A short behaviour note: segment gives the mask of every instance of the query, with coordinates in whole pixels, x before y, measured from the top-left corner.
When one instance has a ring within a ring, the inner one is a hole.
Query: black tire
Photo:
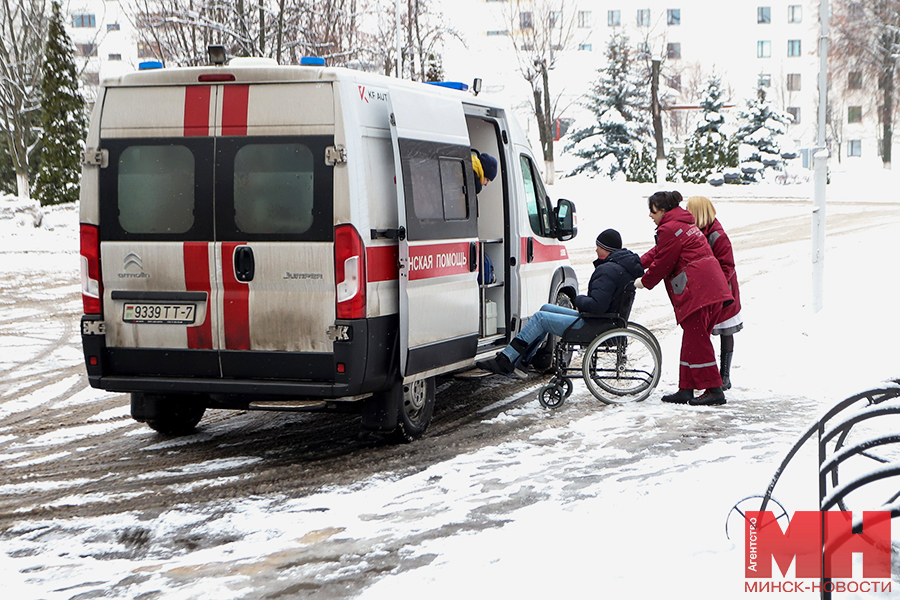
[[[194,432],[197,425],[203,417],[206,407],[202,402],[201,397],[189,395],[170,395],[139,393],[132,393],[132,415],[135,420],[146,422],[148,426],[160,433],[167,435],[186,435]]]
[[[557,409],[563,405],[567,397],[562,388],[552,384],[542,387],[539,393],[539,402],[544,408],[553,409]]]
[[[620,329],[605,332],[593,340],[584,353],[582,370],[584,380],[590,392],[598,399],[607,404],[618,404],[641,401],[647,398],[657,385],[661,374],[661,358],[653,341],[642,332],[634,329]]]
[[[560,337],[549,333],[543,346],[538,350],[530,361],[530,365],[536,370],[540,372],[548,372],[555,369],[554,360],[554,352]],[[574,305],[570,296],[564,292],[560,291],[557,294],[554,304],[564,307],[574,309]],[[566,360],[567,365],[571,358],[571,353],[567,353]]]
[[[433,415],[435,399],[435,379],[431,377],[406,384],[402,384],[403,391],[400,403],[397,426],[393,436],[398,441],[402,443],[409,443],[423,436],[427,429]]]

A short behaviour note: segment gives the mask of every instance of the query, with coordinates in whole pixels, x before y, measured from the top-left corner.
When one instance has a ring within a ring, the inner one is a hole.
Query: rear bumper
[[[258,351],[230,351],[151,348],[107,348],[99,317],[82,316],[82,340],[89,383],[92,387],[117,392],[141,392],[254,396],[285,396],[330,399],[344,398],[384,390],[396,380],[398,348],[397,316],[336,322],[350,333],[346,337],[333,341],[333,353]]]

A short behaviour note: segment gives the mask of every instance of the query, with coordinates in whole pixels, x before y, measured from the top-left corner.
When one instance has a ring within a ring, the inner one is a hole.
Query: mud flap
[[[158,417],[160,413],[159,396],[154,394],[131,393],[131,415],[134,420],[140,422],[146,422]]]
[[[365,430],[384,432],[392,432],[397,429],[399,413],[403,396],[403,386],[398,380],[386,391],[379,393],[364,401],[362,409],[362,426]]]

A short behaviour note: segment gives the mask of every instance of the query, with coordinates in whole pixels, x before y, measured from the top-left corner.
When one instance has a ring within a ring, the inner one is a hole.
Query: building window
[[[142,42],[137,43],[137,57],[143,59],[152,58],[156,58],[161,55],[158,53],[158,49],[155,44],[153,44]]]
[[[95,15],[91,14],[77,14],[73,16],[73,27],[78,28],[91,28],[96,27]]]
[[[788,57],[797,57],[801,56],[801,40],[788,40]]]
[[[621,19],[620,10],[608,10],[608,26],[612,27],[621,26]]]
[[[801,74],[794,74],[788,74],[787,77],[786,86],[788,91],[801,91]]]
[[[637,46],[637,52],[639,57],[645,57],[650,55],[650,47],[648,42],[639,42]]]
[[[88,43],[86,44],[75,44],[76,49],[79,56],[84,57],[94,57],[98,55],[98,47],[94,44]]]
[[[847,144],[847,157],[861,157],[861,140],[849,140]]]
[[[800,23],[802,20],[802,9],[801,5],[788,5],[788,23]]]
[[[562,11],[551,11],[549,14],[549,25],[551,29],[559,28],[562,24]]]
[[[771,74],[759,74],[757,87],[771,87]]]
[[[637,9],[637,26],[642,27],[649,27],[650,23],[650,9]]]
[[[862,119],[862,106],[848,106],[848,112],[847,123],[861,123]]]
[[[848,89],[853,89],[855,90],[862,89],[862,85],[863,79],[862,72],[850,72],[848,75]]]
[[[488,31],[487,32],[487,36],[505,36],[509,35],[509,31],[507,30],[490,30]]]
[[[525,43],[520,46],[520,50],[528,52],[530,52],[534,50],[534,45],[530,43]]]
[[[578,11],[577,16],[577,26],[580,28],[587,28],[591,27],[591,11]]]
[[[578,49],[580,51],[592,51],[592,44],[587,43],[589,44],[579,44]]]
[[[111,61],[121,61],[122,59],[121,54],[114,54],[110,53],[112,54],[108,54],[108,60]]]
[[[667,43],[667,58],[674,59],[681,59],[681,43]]]
[[[83,76],[83,81],[84,79],[85,84],[94,86],[99,85],[100,81],[99,72],[85,72]]]
[[[106,29],[108,32],[111,31],[119,31],[120,29],[120,24],[118,23],[110,23],[106,25]]]
[[[667,25],[680,25],[680,9],[667,9]]]
[[[791,115],[793,124],[796,124],[800,122],[800,107],[787,107],[787,112]]]
[[[771,23],[771,7],[765,6],[760,6],[757,10],[757,19],[758,23],[765,24]]]
[[[767,40],[762,40],[757,42],[757,58],[767,58],[771,57],[771,42]]]
[[[525,11],[520,13],[519,25],[521,29],[533,29],[533,13],[529,11]]]

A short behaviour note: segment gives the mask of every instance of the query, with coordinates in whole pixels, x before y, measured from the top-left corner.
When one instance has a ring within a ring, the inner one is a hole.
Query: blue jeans
[[[528,347],[525,358],[530,359],[549,332],[560,337],[574,323],[580,320],[578,311],[552,304],[544,304],[538,312],[534,314],[516,337],[526,343]],[[520,360],[519,353],[509,345],[502,351],[514,364]],[[576,330],[583,325],[583,321],[575,325]]]

